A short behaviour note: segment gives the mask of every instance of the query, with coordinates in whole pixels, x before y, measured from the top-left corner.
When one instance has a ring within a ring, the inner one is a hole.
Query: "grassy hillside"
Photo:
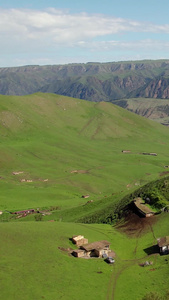
[[[90,219],[91,216],[101,217],[103,223],[108,210],[112,212],[119,204],[123,197],[149,182],[167,176],[167,170],[164,166],[169,165],[168,149],[169,145],[169,129],[157,123],[146,119],[110,103],[93,103],[52,94],[37,94],[26,96],[0,96],[0,184],[1,194],[0,209],[3,213],[0,220],[1,245],[0,249],[1,265],[0,271],[1,287],[1,299],[27,299],[31,300],[50,299],[76,300],[81,299],[120,300],[129,295],[131,300],[141,300],[146,293],[153,291],[166,295],[168,284],[168,258],[153,254],[150,259],[146,251],[156,244],[156,238],[161,236],[168,235],[168,214],[166,213],[155,217],[153,223],[147,223],[136,230],[136,226],[132,224],[126,231],[124,226],[113,227],[107,224],[89,224],[77,223],[78,220]],[[116,263],[112,266],[107,264],[101,259],[77,259],[68,254],[68,250],[76,248],[68,238],[78,234],[83,234],[91,242],[99,240],[107,240],[111,242],[111,248],[116,254]],[[17,220],[6,211],[24,210],[29,208],[44,210],[51,210],[52,214],[43,216],[42,222],[35,222],[34,214]],[[139,264],[151,259],[154,266],[143,268]],[[143,152],[155,152],[158,156],[143,155]],[[87,199],[81,197],[87,194],[91,196]],[[124,154],[122,150],[131,150]],[[56,221],[47,222],[52,219]]]
[[[4,300],[9,298],[13,300],[17,299],[36,300],[44,299],[49,300],[54,299],[75,300],[79,299],[79,295],[82,300],[89,299],[94,300],[97,298],[101,300],[110,299],[120,300],[129,296],[131,300],[141,300],[143,296],[149,292],[154,291],[164,296],[168,288],[169,283],[168,274],[168,257],[155,254],[149,257],[147,252],[150,247],[156,244],[156,238],[168,234],[168,216],[164,214],[163,218],[159,217],[154,225],[154,229],[151,231],[151,223],[138,235],[139,230],[134,236],[127,235],[121,230],[114,229],[109,225],[99,225],[95,224],[89,225],[60,222],[33,222],[11,223],[1,223],[0,229],[1,239],[0,255],[1,259],[0,277],[1,281],[1,299]],[[111,249],[115,251],[116,255],[114,266],[105,263],[103,259],[79,259],[68,255],[67,249],[76,248],[68,239],[75,234],[84,234],[89,240],[89,242],[105,239],[111,241]],[[153,262],[153,265],[145,267],[138,265],[148,260]]]
[[[168,124],[169,113],[165,106],[163,99],[169,99],[169,60],[161,59],[163,60],[152,60],[117,62],[76,64],[37,66],[39,65],[7,68],[0,68],[0,94],[7,95],[26,95],[39,92],[46,93],[53,93],[71,97],[78,98],[94,102],[113,102],[136,113],[157,121],[161,123]],[[158,104],[157,106],[151,99],[156,99]]]
[[[0,176],[1,194],[1,210],[8,209],[8,210],[44,207],[56,205],[61,209],[80,206],[86,201],[80,197],[84,194],[90,194],[90,199],[97,201],[107,196],[121,192],[127,193],[131,189],[158,177],[164,169],[164,165],[168,164],[168,129],[160,125],[142,118],[109,103],[102,102],[97,104],[50,94],[35,94],[30,96],[0,96],[0,112],[1,128],[0,158],[1,172]],[[141,152],[158,152],[156,157],[142,155]],[[125,149],[132,151],[128,154],[122,153]],[[21,182],[22,179],[33,181],[31,182]],[[22,173],[18,175],[11,174],[18,171]],[[113,199],[118,198],[115,194]]]

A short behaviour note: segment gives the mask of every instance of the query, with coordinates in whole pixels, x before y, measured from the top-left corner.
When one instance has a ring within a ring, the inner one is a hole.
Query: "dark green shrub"
[[[34,216],[36,221],[42,221],[42,220],[43,217],[41,213],[38,213]]]
[[[164,297],[160,296],[158,293],[154,292],[151,292],[149,293],[142,298],[142,300],[164,300]]]

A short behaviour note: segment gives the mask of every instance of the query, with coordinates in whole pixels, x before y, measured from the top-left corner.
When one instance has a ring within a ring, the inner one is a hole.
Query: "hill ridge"
[[[169,60],[156,60],[152,61],[146,60],[144,61],[118,62],[104,63],[88,63],[60,65],[38,66],[39,65],[5,68],[0,68],[0,94],[9,95],[22,95],[31,94],[39,91],[60,94],[92,101],[110,101],[120,99],[126,97],[146,97],[150,96],[153,97],[168,98],[169,96],[168,88],[169,68]],[[159,88],[159,77],[161,82]]]

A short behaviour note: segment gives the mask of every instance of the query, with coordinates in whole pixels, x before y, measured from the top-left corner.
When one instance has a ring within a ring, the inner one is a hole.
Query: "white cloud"
[[[103,15],[91,15],[83,13],[71,15],[67,12],[51,9],[44,11],[28,10],[11,9],[7,10],[0,10],[0,35],[1,39],[4,38],[4,34],[13,38],[19,38],[25,40],[35,40],[37,41],[47,37],[49,39],[54,43],[73,43],[82,39],[92,39],[101,36],[110,35],[128,32],[141,32],[164,33],[169,33],[169,24],[162,25],[143,23],[132,20],[127,20],[120,18],[110,17]]]
[[[14,56],[10,59],[16,62],[17,55],[19,61],[25,61],[27,56],[28,61],[37,59],[37,53],[40,57],[37,60],[45,62],[53,60],[50,56],[52,52],[62,51],[66,49],[65,51],[76,49],[87,50],[91,53],[97,51],[119,51],[117,50],[141,51],[144,53],[145,49],[148,51],[169,50],[168,42],[150,39],[144,40],[142,39],[138,40],[139,35],[145,34],[156,37],[156,34],[169,34],[169,24],[161,25],[120,18],[113,17],[105,15],[98,15],[84,13],[76,14],[71,14],[67,11],[58,10],[51,8],[44,10],[4,9],[0,9],[0,52],[1,56]],[[133,41],[127,41],[126,35],[133,33]],[[135,32],[137,35],[137,40],[134,36]],[[71,55],[65,59],[71,59]],[[78,57],[83,56],[82,52]],[[73,57],[77,57],[72,52]],[[124,34],[125,40],[122,40]],[[85,57],[89,57],[88,53]]]

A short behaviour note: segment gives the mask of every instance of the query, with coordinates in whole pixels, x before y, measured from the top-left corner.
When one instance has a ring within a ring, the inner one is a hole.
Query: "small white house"
[[[165,236],[165,237],[158,238],[157,241],[159,247],[160,253],[161,254],[169,254],[169,236]]]

